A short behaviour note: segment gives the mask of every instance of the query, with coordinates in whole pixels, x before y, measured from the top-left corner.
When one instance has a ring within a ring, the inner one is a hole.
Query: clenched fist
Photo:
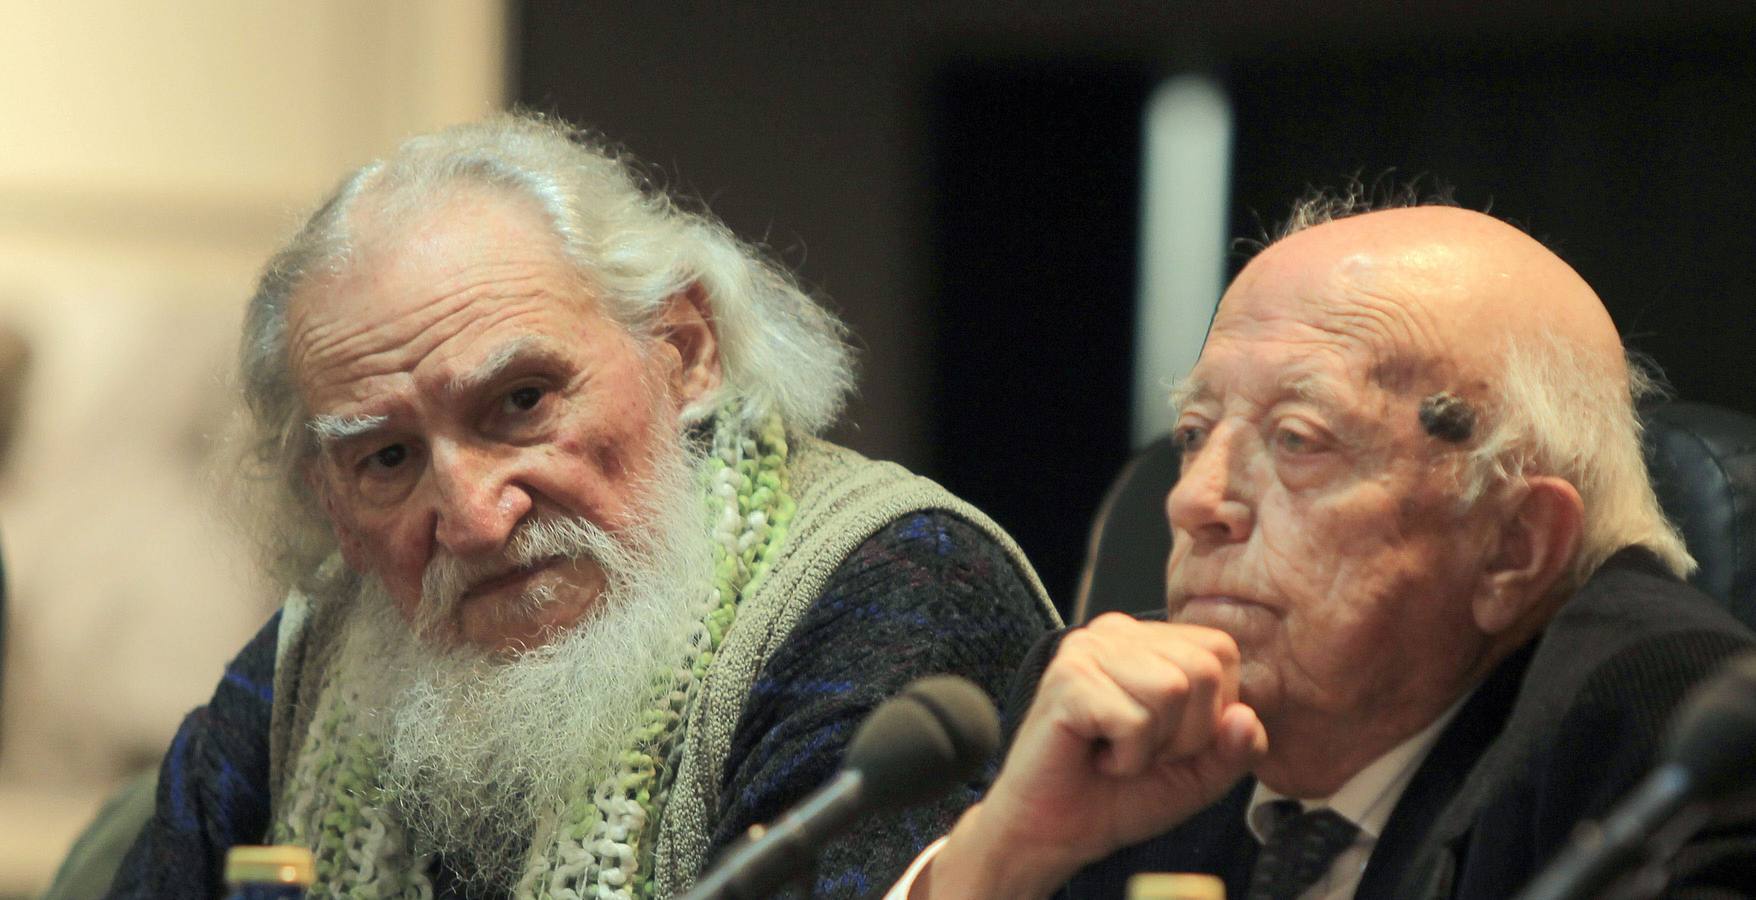
[[[1267,735],[1253,710],[1238,702],[1239,650],[1229,634],[1199,626],[1143,621],[1112,613],[1068,634],[1049,665],[997,779],[987,796],[961,818],[946,844],[915,888],[912,897],[1045,897],[1083,865],[1172,827],[1219,798],[1267,751]]]

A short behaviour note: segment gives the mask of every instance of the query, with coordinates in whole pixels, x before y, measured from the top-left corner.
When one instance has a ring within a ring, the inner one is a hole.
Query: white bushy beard
[[[377,579],[368,577],[350,616],[338,677],[357,689],[362,721],[385,745],[381,779],[415,854],[440,854],[467,882],[508,891],[519,882],[537,823],[561,809],[581,781],[587,791],[611,771],[650,703],[653,675],[687,663],[688,641],[709,587],[713,562],[702,489],[697,484],[700,457],[674,435],[639,498],[640,524],[612,536],[584,519],[527,521],[509,544],[508,558],[591,557],[605,573],[606,585],[588,617],[567,633],[513,657],[473,648],[438,648],[415,635]],[[539,591],[524,603],[544,602]]]

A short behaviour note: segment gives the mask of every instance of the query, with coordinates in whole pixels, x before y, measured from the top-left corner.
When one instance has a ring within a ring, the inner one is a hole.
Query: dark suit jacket
[[[1538,639],[1508,657],[1486,678],[1447,727],[1404,791],[1373,853],[1356,897],[1401,900],[1444,897],[1504,900],[1515,893],[1565,844],[1577,822],[1604,814],[1652,767],[1669,713],[1689,687],[1713,673],[1727,657],[1756,644],[1756,637],[1709,599],[1668,575],[1650,553],[1633,547],[1614,555],[1566,605]],[[1080,871],[1061,893],[1072,900],[1122,897],[1128,876],[1137,872],[1205,872],[1223,877],[1230,897],[1243,897],[1258,848],[1243,819],[1255,782],[1247,778],[1225,797],[1169,832],[1116,853]],[[1672,897],[1756,897],[1756,817],[1737,816],[1714,824],[1678,856]],[[1015,682],[1010,721],[1020,720],[1056,642],[1045,639]]]

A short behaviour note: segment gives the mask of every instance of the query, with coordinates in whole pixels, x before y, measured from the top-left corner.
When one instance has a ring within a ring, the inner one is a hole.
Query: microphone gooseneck
[[[1668,728],[1660,764],[1602,821],[1581,824],[1569,845],[1518,896],[1517,900],[1579,900],[1600,896],[1627,873],[1666,859],[1706,821],[1710,800],[1734,788],[1756,770],[1756,653],[1739,656],[1687,696]]]
[[[944,675],[917,680],[869,714],[857,730],[839,773],[769,826],[754,826],[682,900],[754,900],[769,895],[808,868],[823,844],[847,830],[861,815],[906,807],[936,798],[977,773],[1000,746],[998,716],[983,690],[964,678]]]

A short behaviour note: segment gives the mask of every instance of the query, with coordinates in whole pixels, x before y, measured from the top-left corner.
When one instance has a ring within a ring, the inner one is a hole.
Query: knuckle
[[[1241,652],[1236,641],[1231,635],[1224,632],[1217,632],[1217,639],[1212,642],[1210,650],[1217,662],[1226,667],[1234,667],[1241,663]]]
[[[1092,632],[1090,625],[1069,631],[1062,639],[1056,653],[1057,659],[1073,654],[1088,652],[1092,649],[1094,644],[1101,643]]]
[[[1105,729],[1116,738],[1125,741],[1137,740],[1149,732],[1153,724],[1153,717],[1148,711],[1135,707],[1118,707],[1109,714],[1110,728]]]
[[[1102,651],[1102,643],[1080,630],[1072,632],[1064,638],[1050,664],[1051,671],[1058,667],[1067,668],[1090,667]]]
[[[1150,700],[1157,706],[1162,708],[1179,702],[1189,694],[1191,682],[1188,674],[1175,666],[1166,666],[1145,688]]]
[[[1183,670],[1192,684],[1196,683],[1209,685],[1216,684],[1223,680],[1225,667],[1214,653],[1200,653],[1194,655],[1184,665]]]
[[[1134,618],[1123,613],[1112,611],[1102,614],[1091,620],[1082,631],[1094,631],[1109,632],[1130,626],[1136,622]]]
[[[1057,655],[1045,672],[1038,693],[1052,696],[1081,691],[1083,686],[1101,677],[1101,670],[1093,658],[1080,653]]]

